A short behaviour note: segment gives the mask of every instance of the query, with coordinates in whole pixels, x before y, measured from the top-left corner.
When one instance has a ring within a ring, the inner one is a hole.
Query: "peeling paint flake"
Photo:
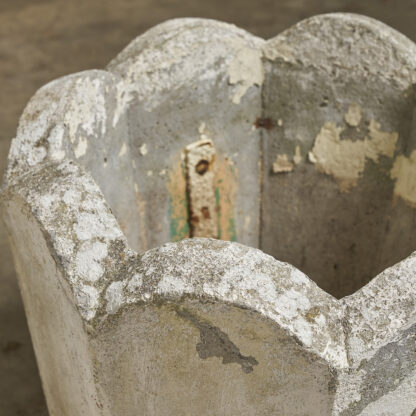
[[[369,126],[369,137],[366,137],[362,140],[353,141],[349,139],[341,139],[340,136],[344,129],[338,126],[333,122],[326,122],[322,127],[315,140],[314,147],[310,153],[309,158],[315,165],[318,170],[334,177],[342,191],[349,191],[357,182],[365,167],[366,159],[369,159],[377,163],[380,156],[393,157],[396,143],[398,139],[398,132],[391,133],[382,131],[378,122],[371,120]]]
[[[399,155],[396,159],[393,166],[390,174],[392,179],[397,179],[395,184],[394,191],[395,196],[398,196],[411,205],[416,207],[416,150],[414,150],[408,158],[403,155]]]
[[[238,87],[232,98],[233,103],[238,104],[240,103],[241,99],[246,93],[250,87],[254,85],[261,86],[264,80],[264,76],[263,67],[261,59],[261,51],[259,50],[246,47],[240,48],[236,50],[236,54],[230,65],[228,70],[229,76],[229,83],[232,85],[237,85]]]
[[[302,160],[302,156],[301,151],[299,146],[296,146],[294,158],[293,156],[293,161],[297,166]]]
[[[285,154],[282,155],[278,154],[276,158],[276,160],[273,164],[273,172],[276,173],[287,173],[293,171],[294,167],[294,164],[290,161],[289,160],[287,155]]]

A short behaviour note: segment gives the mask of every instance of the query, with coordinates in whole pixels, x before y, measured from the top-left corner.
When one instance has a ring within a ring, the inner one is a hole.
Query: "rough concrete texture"
[[[411,41],[379,22],[358,15],[334,14],[309,18],[267,42],[225,23],[198,19],[179,19],[159,25],[133,41],[104,71],[88,71],[56,80],[37,92],[22,115],[16,139],[12,143],[2,200],[23,296],[50,413],[54,415],[135,415],[140,408],[143,414],[288,415],[411,415],[416,407],[416,293],[413,225],[415,221],[413,171],[416,47]],[[187,169],[185,148],[198,140],[211,141],[215,147],[214,189],[218,238],[240,243],[206,239],[182,239],[190,235],[190,204],[187,193],[193,180]]]

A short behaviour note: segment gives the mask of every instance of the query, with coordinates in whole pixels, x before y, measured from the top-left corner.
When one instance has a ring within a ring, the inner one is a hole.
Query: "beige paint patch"
[[[274,173],[287,173],[293,171],[294,167],[294,164],[290,161],[289,160],[287,155],[285,154],[278,154],[272,168]]]
[[[313,163],[314,165],[317,161],[312,151],[309,151],[308,154],[308,158],[309,162]]]
[[[215,161],[216,151],[212,141],[210,140],[199,140],[186,147],[186,159],[187,185],[189,201],[191,233],[192,237],[218,238],[218,228],[216,211],[215,182],[216,165]]]
[[[333,122],[326,122],[322,127],[315,140],[314,146],[310,154],[310,160],[314,162],[318,170],[334,177],[342,191],[347,191],[356,184],[365,167],[366,158],[378,163],[379,156],[383,155],[389,157],[393,157],[396,143],[398,139],[398,132],[392,132],[392,133],[381,131],[380,124],[372,119],[369,126],[369,137],[366,137],[362,140],[353,141],[348,139],[340,139],[343,128],[338,126]]]
[[[352,127],[357,127],[361,121],[362,113],[361,107],[357,104],[353,103],[349,106],[347,113],[345,114],[344,118],[347,124]]]
[[[224,157],[218,153],[216,163],[217,167],[216,176],[216,189],[218,200],[217,204],[218,216],[219,238],[228,241],[234,241],[236,238],[236,231],[232,225],[235,223],[235,213],[238,188],[238,170],[235,166],[234,162],[228,157]]]
[[[416,149],[411,154],[409,158],[402,155],[398,156],[395,161],[390,174],[392,179],[397,179],[395,184],[394,191],[394,195],[401,197],[405,201],[416,208]]]
[[[145,143],[141,145],[139,149],[140,153],[142,156],[146,156],[148,152],[147,145],[146,143]]]
[[[297,166],[300,162],[301,164],[302,158],[301,151],[299,146],[296,146],[295,150],[295,154],[293,158],[293,161]]]
[[[236,51],[235,57],[231,62],[228,69],[229,79],[229,83],[232,85],[238,85],[232,99],[233,103],[238,104],[240,103],[241,99],[246,93],[250,87],[254,85],[261,86],[264,80],[264,75],[263,66],[261,58],[262,55],[260,50],[246,47],[239,47]]]

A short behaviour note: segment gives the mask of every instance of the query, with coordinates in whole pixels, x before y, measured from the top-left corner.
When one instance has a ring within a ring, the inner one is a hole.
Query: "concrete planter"
[[[58,79],[40,89],[25,108],[11,149],[2,202],[24,302],[50,413],[54,415],[318,415],[414,415],[416,404],[416,256],[412,253],[416,246],[416,164],[415,91],[416,47],[410,40],[380,23],[362,16],[335,14],[309,18],[267,42],[225,23],[196,19],[180,19],[161,24],[136,39],[102,71],[88,71]]]

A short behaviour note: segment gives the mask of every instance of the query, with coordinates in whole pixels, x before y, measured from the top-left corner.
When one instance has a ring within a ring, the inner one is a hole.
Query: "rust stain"
[[[268,130],[272,129],[275,125],[274,121],[270,118],[257,118],[254,123],[254,126],[257,128],[264,128],[267,130]]]
[[[215,188],[215,177],[216,169],[215,158],[216,150],[213,142],[209,139],[204,139],[192,143],[186,147],[186,173],[188,197],[189,209],[191,220],[191,237],[201,237],[218,238],[218,226],[216,218],[212,218],[209,214],[210,211],[214,212],[216,207]],[[194,217],[198,217],[198,221],[194,221]]]
[[[218,226],[218,238],[225,240],[232,241],[236,241],[235,222],[235,205],[237,189],[237,178],[238,172],[231,160],[221,155],[217,155],[216,159],[215,188],[216,203],[214,212],[203,206],[198,213],[194,215],[190,219],[189,212],[185,166],[180,153],[172,164],[173,168],[168,171],[166,184],[170,198],[170,207],[169,211],[170,223],[170,231],[171,241],[179,241],[190,236],[190,229],[192,225],[197,223],[208,215],[211,217],[216,217]]]
[[[201,208],[201,212],[204,219],[208,219],[211,218],[209,208],[204,206],[204,207]]]
[[[199,161],[195,168],[197,173],[200,175],[204,175],[209,169],[210,165],[210,162],[206,160],[203,160]]]

